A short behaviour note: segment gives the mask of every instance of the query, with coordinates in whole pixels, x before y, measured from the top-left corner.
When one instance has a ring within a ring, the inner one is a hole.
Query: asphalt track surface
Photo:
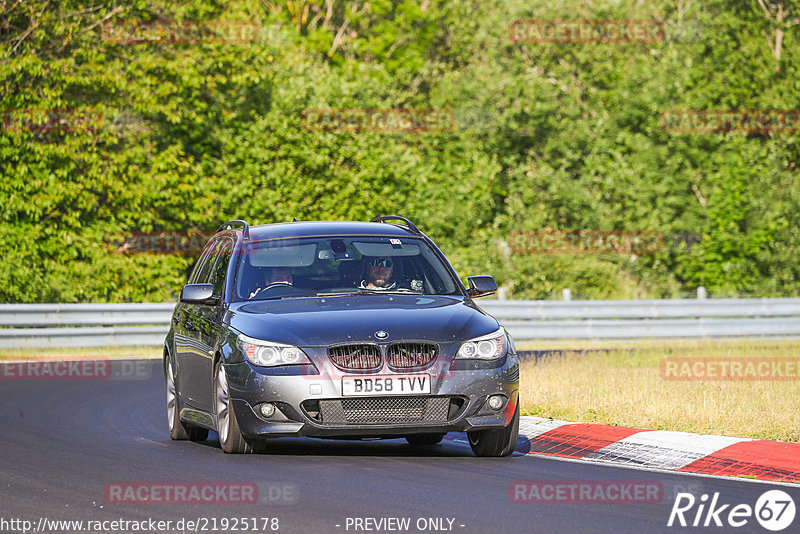
[[[724,479],[583,463],[518,453],[503,459],[473,457],[464,434],[450,434],[445,442],[436,446],[412,447],[403,440],[363,441],[276,439],[264,455],[226,455],[220,449],[213,432],[205,443],[171,442],[166,430],[163,374],[156,360],[142,362],[147,372],[131,379],[85,380],[0,380],[0,473],[0,532],[20,532],[1,520],[22,519],[38,524],[39,518],[70,520],[170,520],[174,524],[181,519],[259,518],[257,528],[238,532],[265,532],[260,517],[278,518],[278,532],[328,533],[365,532],[550,533],[614,532],[623,533],[694,531],[713,532],[767,532],[751,517],[743,528],[666,527],[676,492],[687,490],[698,495],[719,492],[719,503],[755,505],[759,496],[769,489],[783,489],[800,507],[800,488],[736,479]],[[124,482],[214,482],[255,482],[263,492],[260,503],[240,505],[110,505],[105,496],[106,484]],[[658,504],[592,502],[512,503],[509,486],[519,480],[579,482],[590,481],[644,481],[660,483],[664,489],[664,499]],[[408,530],[366,530],[375,523],[361,523],[364,528],[356,529],[355,519],[410,518]],[[262,490],[270,486],[292,490],[279,497]],[[800,509],[797,518],[784,532],[800,532]],[[431,528],[427,518],[444,518],[441,528]],[[208,521],[206,532],[234,532],[217,527]],[[691,524],[697,507],[686,515]],[[47,532],[79,532],[73,529]]]

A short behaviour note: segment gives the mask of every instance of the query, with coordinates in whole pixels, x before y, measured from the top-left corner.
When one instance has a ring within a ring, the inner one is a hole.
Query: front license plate
[[[430,394],[431,390],[430,374],[417,374],[415,375],[369,376],[346,377],[342,378],[342,396],[362,396],[407,395]]]

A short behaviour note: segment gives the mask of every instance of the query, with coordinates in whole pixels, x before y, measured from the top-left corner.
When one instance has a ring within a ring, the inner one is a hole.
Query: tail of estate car
[[[171,439],[206,440],[210,429],[218,432],[221,448],[230,454],[263,450],[269,438],[300,436],[327,438],[404,437],[411,445],[434,445],[449,432],[466,432],[472,449],[478,456],[508,456],[517,443],[519,419],[519,364],[512,339],[498,321],[476,306],[473,299],[497,291],[491,276],[472,276],[466,289],[441,251],[407,219],[390,215],[365,222],[295,222],[252,226],[240,219],[222,225],[203,250],[174,310],[164,349],[168,427]]]

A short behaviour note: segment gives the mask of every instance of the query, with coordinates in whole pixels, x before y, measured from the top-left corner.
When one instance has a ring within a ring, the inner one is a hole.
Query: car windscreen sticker
[[[353,241],[352,245],[362,256],[377,257],[415,256],[420,254],[420,247],[416,244],[408,243],[397,245],[392,243],[380,242]]]

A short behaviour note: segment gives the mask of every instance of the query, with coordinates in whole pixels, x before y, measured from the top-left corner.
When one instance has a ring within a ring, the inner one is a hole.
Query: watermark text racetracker
[[[668,110],[663,112],[660,118],[660,125],[663,131],[670,133],[795,133],[800,131],[800,110],[786,110],[764,109],[762,110]]]
[[[568,230],[556,230],[547,229],[536,231],[512,231],[509,240],[509,245],[512,252],[516,254],[592,254],[652,254],[664,249],[664,236],[658,232],[626,231]]]
[[[509,26],[509,35],[512,42],[519,43],[543,43],[548,42],[557,43],[578,42],[589,43],[656,42],[665,40],[665,33],[662,23],[654,20],[590,20],[586,19],[566,20],[520,19],[511,22]]]
[[[156,254],[174,254],[195,256],[200,254],[209,238],[209,236],[199,231],[191,229],[185,232],[121,232],[105,234],[103,240],[109,251],[116,254],[139,254],[143,253]]]
[[[134,481],[116,481],[105,484],[104,497],[107,504],[115,506],[125,506],[206,505],[279,505],[294,504],[299,501],[299,486],[291,482],[256,482],[252,481],[234,482]]]
[[[114,21],[106,23],[103,28],[103,41],[115,45],[124,45],[150,43],[188,44],[219,43],[233,44],[252,43],[264,43],[276,40],[276,34],[273,29],[255,22],[216,20],[218,21],[136,20],[134,21]]]
[[[0,380],[142,380],[149,379],[152,375],[153,366],[146,360],[112,360],[107,358],[93,359],[76,359],[42,360],[8,361],[0,363]]]
[[[444,132],[456,130],[456,120],[454,112],[448,109],[416,109],[392,108],[390,109],[307,109],[302,112],[301,120],[303,128],[308,131],[337,132],[349,132],[358,133],[365,132],[398,133]]]
[[[92,132],[103,127],[106,122],[105,114],[93,109],[15,109],[0,111],[0,121],[2,125],[2,131],[9,132],[29,132],[33,133],[56,132],[62,133],[71,132]]]
[[[751,357],[729,358],[706,358],[668,357],[661,360],[660,368],[662,379],[669,381],[795,381],[800,380],[800,358],[769,358]]]
[[[514,481],[509,486],[509,498],[513,503],[522,504],[588,503],[601,503],[652,504],[662,502],[665,494],[663,484],[657,481],[637,480],[600,481],[594,480],[544,480],[540,481]]]

